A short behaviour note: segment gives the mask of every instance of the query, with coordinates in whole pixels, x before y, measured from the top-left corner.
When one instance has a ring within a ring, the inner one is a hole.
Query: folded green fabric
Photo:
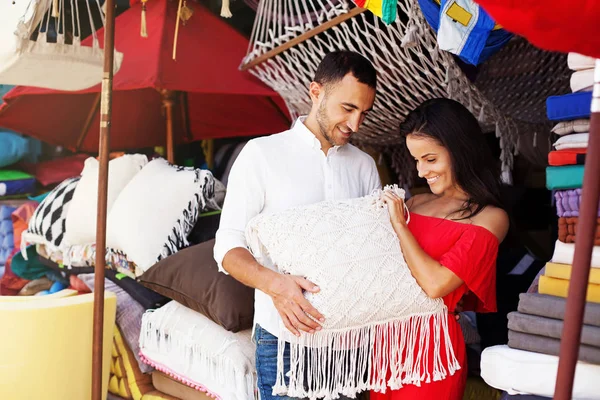
[[[581,188],[583,183],[584,165],[570,165],[566,166],[551,166],[546,168],[546,187],[551,190],[564,189],[572,189]]]
[[[11,269],[14,274],[21,278],[29,280],[35,280],[47,276],[47,274],[52,272],[52,270],[41,263],[39,260],[35,245],[31,245],[26,249],[28,260],[25,260],[21,252],[16,253],[13,257],[11,263]]]
[[[16,180],[29,179],[34,178],[33,176],[24,172],[15,170],[1,170],[0,168],[0,182],[3,181],[9,181]]]

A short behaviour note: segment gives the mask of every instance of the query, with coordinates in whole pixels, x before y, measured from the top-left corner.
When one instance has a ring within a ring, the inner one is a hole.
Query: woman
[[[405,259],[416,281],[431,298],[443,298],[450,312],[454,312],[457,304],[464,295],[474,296],[474,309],[479,312],[496,312],[495,285],[495,263],[499,244],[504,238],[509,227],[508,216],[500,207],[500,183],[495,167],[496,161],[491,155],[477,121],[469,111],[459,103],[448,99],[433,99],[425,102],[410,113],[401,128],[407,147],[415,161],[419,176],[427,180],[432,194],[415,195],[406,202],[410,215],[410,225],[405,217],[403,200],[391,193],[385,197],[393,227],[399,238]],[[388,391],[384,394],[371,392],[371,400],[419,399],[424,400],[462,400],[467,374],[465,345],[460,327],[454,318],[448,318],[448,328],[456,357],[461,366],[460,370],[440,381],[420,384],[422,386],[406,385],[398,390]],[[427,345],[433,348],[433,342]]]

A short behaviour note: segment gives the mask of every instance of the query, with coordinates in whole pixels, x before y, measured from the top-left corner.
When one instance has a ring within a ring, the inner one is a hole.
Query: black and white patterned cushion
[[[42,201],[34,213],[29,223],[28,229],[25,236],[26,240],[31,243],[39,243],[49,245],[54,248],[59,248],[63,242],[65,232],[66,218],[68,209],[80,177],[76,177],[65,180],[49,193],[47,197]]]

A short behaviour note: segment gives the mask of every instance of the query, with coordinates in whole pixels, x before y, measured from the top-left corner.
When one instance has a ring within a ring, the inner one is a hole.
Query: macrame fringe
[[[147,25],[146,14],[147,6],[146,4],[147,0],[142,0],[141,18],[140,29],[140,36],[144,38],[148,38],[147,29]]]
[[[190,340],[187,332],[183,335],[176,331],[167,328],[178,321],[172,321],[168,314],[160,316],[152,311],[148,311],[143,315],[140,339],[140,354],[149,364],[173,377],[177,376],[180,381],[204,391],[212,397],[219,398],[219,396],[211,392],[199,383],[186,379],[182,379],[176,371],[152,360],[151,353],[168,354],[169,360],[173,360],[173,365],[180,365],[185,366],[187,371],[201,371],[209,374],[211,380],[215,381],[225,387],[232,388],[231,391],[239,395],[239,399],[254,399],[256,378],[253,371],[245,372],[236,367],[235,362],[223,356],[222,351],[230,345],[230,340],[224,339],[222,345],[208,351],[200,346],[196,340]],[[169,332],[167,335],[161,332]],[[199,338],[202,332],[198,332]]]
[[[384,392],[388,389],[397,390],[408,384],[417,385],[442,380],[451,375],[461,368],[455,356],[448,330],[448,312],[445,306],[440,312],[414,315],[398,320],[394,320],[352,329],[326,330],[312,334],[303,333],[298,338],[282,327],[278,343],[277,368],[277,380],[273,390],[275,394],[293,397],[330,400],[337,399],[341,395],[353,397],[359,392],[369,390]],[[285,383],[286,374],[283,359],[286,342],[290,344],[290,359],[289,384]],[[430,365],[429,343],[434,343],[433,354],[433,365]]]
[[[222,6],[220,16],[226,18],[230,18],[233,16],[230,10],[230,0],[222,0]]]

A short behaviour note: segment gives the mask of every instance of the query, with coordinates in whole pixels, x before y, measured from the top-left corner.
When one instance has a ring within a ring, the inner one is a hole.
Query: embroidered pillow
[[[137,267],[137,273],[146,271],[158,261],[189,245],[187,237],[193,228],[201,211],[207,209],[219,209],[214,200],[214,180],[211,171],[173,166],[163,159],[155,159],[147,164],[127,185],[116,200],[108,216],[107,233],[107,247],[122,251]]]
[[[23,233],[22,237],[21,246],[22,251],[29,243],[43,244],[52,251],[60,251],[64,239],[66,227],[66,217],[76,188],[79,181],[80,177],[76,177],[65,180],[49,193],[47,197],[42,201],[30,219],[27,231]]]
[[[311,334],[301,333],[300,337],[293,336],[282,324],[279,339],[277,382],[273,392],[291,397],[332,399],[341,394],[351,397],[361,391],[372,389],[380,391],[433,380],[441,380],[459,368],[447,331],[447,309],[442,300],[429,298],[413,278],[402,254],[398,238],[391,225],[387,208],[381,200],[382,191],[375,191],[371,196],[343,201],[328,201],[271,214],[260,214],[249,222],[246,235],[251,251],[261,263],[277,266],[281,272],[305,277],[319,286],[320,290],[318,294],[305,293],[306,298],[326,317],[322,330]],[[435,337],[439,353],[447,356],[436,357],[432,370],[424,366],[424,354],[415,352],[417,341],[434,342]],[[290,363],[289,384],[286,388],[283,367],[283,348],[286,342],[290,342]],[[396,187],[386,187],[384,191],[393,190],[403,197],[404,191]],[[356,368],[340,368],[331,374],[331,365],[339,366],[348,365]]]
[[[96,240],[96,229],[99,165],[98,159],[90,157],[85,161],[85,165],[81,174],[81,178],[74,193],[72,202],[67,215],[65,240],[68,245],[81,245],[94,244]],[[129,182],[148,162],[146,155],[135,154],[133,155],[125,155],[112,160],[108,164],[109,168],[107,202],[107,212],[109,213],[115,201],[121,192]]]

